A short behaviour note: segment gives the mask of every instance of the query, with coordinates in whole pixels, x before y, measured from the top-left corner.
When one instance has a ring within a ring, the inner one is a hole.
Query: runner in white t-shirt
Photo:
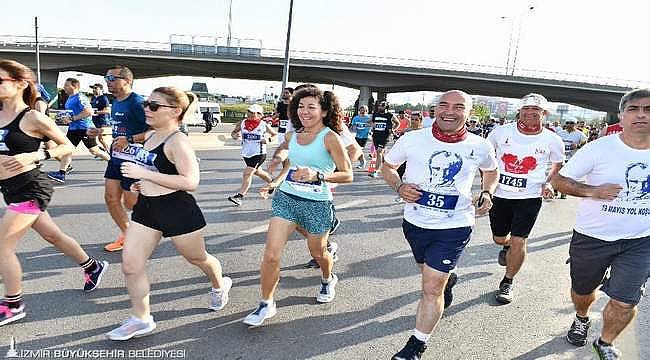
[[[261,120],[263,113],[263,108],[257,104],[252,104],[247,111],[247,118],[236,124],[234,129],[230,135],[235,139],[241,139],[242,143],[241,154],[246,165],[243,173],[242,184],[238,193],[227,198],[237,206],[241,205],[243,198],[247,193],[252,183],[253,174],[259,177],[267,183],[272,181],[271,175],[259,167],[265,162],[267,151],[267,134],[272,137],[277,134],[266,122]]]
[[[393,359],[419,359],[426,348],[425,344],[441,316],[445,305],[451,303],[451,287],[445,286],[456,281],[456,276],[449,276],[469,240],[476,213],[485,214],[492,205],[491,198],[497,183],[498,171],[493,147],[485,139],[467,132],[465,124],[472,108],[472,101],[469,95],[457,89],[445,93],[440,97],[432,127],[408,132],[397,141],[386,156],[382,172],[385,180],[406,202],[404,209],[403,231],[422,274],[421,284],[422,294],[417,310],[415,330],[404,348],[395,355]],[[482,193],[473,201],[471,190],[476,173],[479,168],[484,171]],[[407,166],[401,181],[396,169],[405,161]]]
[[[571,297],[576,309],[576,317],[567,335],[567,340],[574,345],[581,346],[586,344],[590,325],[589,310],[596,298],[596,290],[601,284],[606,272],[610,267],[610,276],[600,289],[611,298],[603,311],[603,327],[600,337],[593,342],[593,347],[601,359],[619,359],[622,353],[611,344],[634,318],[641,295],[641,288],[650,273],[650,89],[637,89],[629,92],[622,97],[619,107],[622,133],[604,137],[591,142],[578,151],[552,181],[560,192],[584,198],[578,208],[573,236],[570,245],[572,291]]]
[[[557,133],[563,141],[565,150],[566,162],[570,159],[576,151],[586,143],[587,138],[582,131],[575,129],[576,120],[573,118],[569,118],[565,120],[565,125],[566,129],[563,129],[557,132]],[[567,196],[556,191],[555,195],[560,197],[560,199],[565,199]]]
[[[504,247],[499,253],[498,263],[506,268],[506,273],[499,286],[496,296],[497,301],[504,304],[510,303],[513,298],[512,284],[514,276],[518,273],[526,257],[527,239],[535,223],[542,204],[542,198],[553,198],[553,190],[548,181],[560,169],[564,161],[564,145],[560,137],[551,131],[542,127],[544,118],[548,111],[548,102],[541,94],[528,94],[522,98],[519,116],[516,123],[511,123],[496,127],[486,138],[495,148],[499,166],[499,181],[490,211],[490,223],[494,242]],[[550,162],[552,166],[547,177],[546,171]]]

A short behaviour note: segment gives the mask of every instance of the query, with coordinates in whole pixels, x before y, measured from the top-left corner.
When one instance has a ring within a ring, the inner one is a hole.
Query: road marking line
[[[359,200],[355,200],[338,205],[335,205],[336,209],[343,209],[348,208],[366,203],[369,200],[365,199],[357,199]]]
[[[254,227],[253,228],[245,229],[239,232],[239,233],[246,234],[252,234],[259,233],[267,231],[269,225],[267,224],[269,223],[265,223],[265,224]]]

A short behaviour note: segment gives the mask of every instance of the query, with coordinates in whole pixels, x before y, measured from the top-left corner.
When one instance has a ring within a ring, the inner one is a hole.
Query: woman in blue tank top
[[[277,314],[273,296],[279,280],[280,260],[283,249],[291,233],[299,227],[307,231],[307,242],[312,257],[319,263],[322,273],[322,280],[315,300],[322,303],[331,302],[335,296],[335,286],[338,280],[332,271],[333,259],[326,246],[333,218],[332,205],[332,196],[328,183],[350,183],[353,178],[350,161],[338,135],[341,131],[340,108],[336,96],[330,91],[323,92],[315,87],[307,87],[295,92],[289,106],[289,116],[296,131],[286,135],[286,141],[280,146],[288,149],[289,166],[285,168],[276,181],[267,185],[267,190],[277,187],[272,204],[272,217],[270,221],[261,269],[261,290],[262,298],[257,309],[245,318],[244,323],[253,326],[259,326],[266,319]]]
[[[216,311],[222,309],[228,301],[228,292],[232,284],[232,279],[222,276],[222,269],[218,260],[206,251],[204,239],[205,219],[193,196],[189,192],[197,190],[199,182],[199,169],[195,153],[187,136],[180,133],[179,125],[195,113],[197,102],[196,96],[173,87],[161,87],[155,89],[143,104],[146,122],[152,130],[145,133],[143,146],[128,145],[122,152],[132,157],[122,163],[120,169],[123,176],[140,180],[132,186],[132,191],[139,191],[138,200],[133,209],[131,221],[126,231],[122,257],[123,261],[122,268],[132,306],[132,316],[121,325],[107,334],[110,340],[127,340],[135,336],[145,335],[153,331],[156,325],[150,313],[149,286],[145,268],[149,257],[163,237],[169,237],[179,253],[190,263],[198,267],[209,279],[212,285],[208,308]]]

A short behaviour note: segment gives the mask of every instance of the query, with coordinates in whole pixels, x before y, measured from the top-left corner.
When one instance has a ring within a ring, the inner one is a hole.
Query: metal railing
[[[633,88],[646,87],[650,85],[650,81],[637,81],[584,74],[578,74],[518,68],[514,70],[514,75],[506,75],[505,67],[486,65],[454,62],[435,60],[337,53],[313,51],[292,50],[290,54],[291,59],[334,62],[350,64],[369,65],[427,70],[437,70],[496,75],[506,78],[528,78],[546,80],[554,80],[583,83],[594,85],[603,85]],[[204,47],[199,51],[193,51],[191,46],[206,46],[201,44],[187,44],[190,50],[185,52],[172,51],[172,42],[135,41],[127,40],[76,38],[66,37],[41,37],[38,44],[45,49],[50,48],[96,51],[145,52],[178,56],[186,56],[212,58],[217,58],[222,56],[247,58],[254,57],[283,59],[285,50],[279,49],[261,48],[251,54],[235,51],[222,55],[216,53],[206,53]],[[0,35],[0,47],[35,47],[34,37],[28,36]]]

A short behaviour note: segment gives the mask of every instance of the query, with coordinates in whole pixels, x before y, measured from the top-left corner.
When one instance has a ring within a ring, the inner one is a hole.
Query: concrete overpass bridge
[[[469,93],[479,95],[518,98],[529,92],[537,92],[545,95],[550,101],[566,103],[605,112],[616,112],[621,95],[632,88],[649,86],[645,83],[608,78],[552,72],[533,71],[524,69],[516,69],[513,75],[506,75],[506,68],[490,66],[415,59],[300,51],[291,51],[290,81],[299,82],[328,83],[359,89],[361,104],[375,90],[381,99],[388,93],[418,91],[442,91],[453,88],[463,89]],[[258,80],[277,80],[281,78],[283,62],[283,50],[274,49],[225,47],[155,42],[67,38],[42,38],[40,42],[41,64],[43,82],[55,82],[59,71],[78,71],[102,75],[108,67],[117,63],[127,64],[139,78],[180,75],[251,79]],[[35,45],[32,37],[0,36],[0,57],[14,59],[35,68]]]

